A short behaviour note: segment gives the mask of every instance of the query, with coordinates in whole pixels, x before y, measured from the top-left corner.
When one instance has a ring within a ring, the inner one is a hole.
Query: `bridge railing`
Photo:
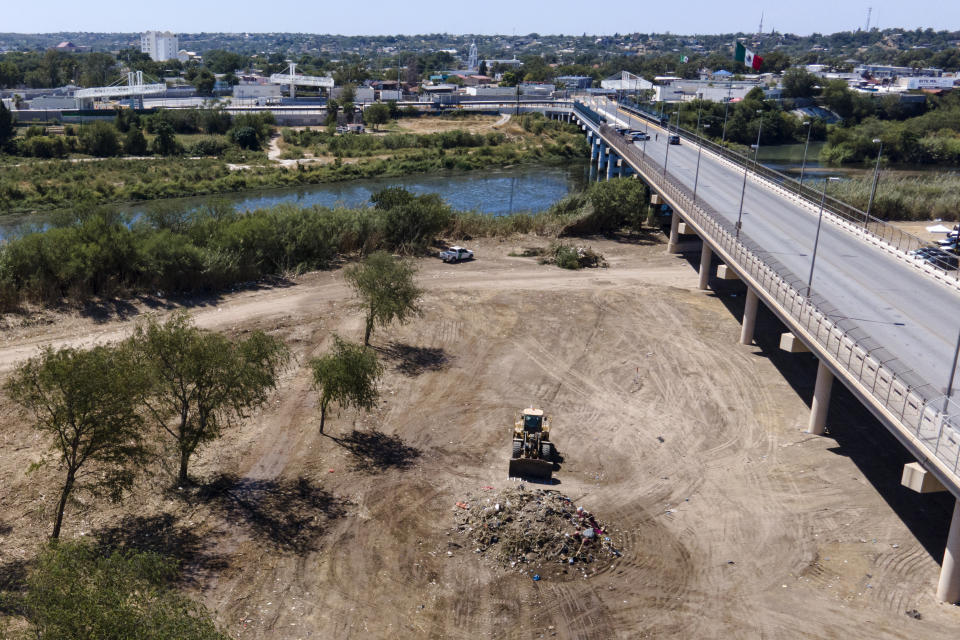
[[[641,171],[645,179],[683,208],[684,214],[732,259],[738,269],[747,273],[780,308],[815,340],[820,350],[830,355],[849,377],[857,382],[883,407],[899,421],[902,428],[915,436],[924,447],[956,475],[960,462],[960,405],[946,399],[942,391],[932,386],[885,349],[851,319],[842,315],[823,296],[809,290],[804,279],[797,276],[743,232],[738,233],[734,225],[701,199],[694,201],[693,192],[633,144],[629,144],[608,125],[601,124],[600,131],[617,152]]]
[[[931,244],[886,222],[832,196],[827,195],[823,198],[825,210],[861,229],[879,240],[901,251],[909,252]],[[673,127],[681,136],[697,143],[741,167],[746,167],[755,173],[777,183],[791,194],[819,207],[823,190],[806,184],[801,185],[798,180],[763,165],[746,156],[686,129]],[[622,100],[618,106],[638,116],[657,124],[661,121],[657,114],[629,100]],[[960,279],[960,271],[939,268],[938,264],[933,267]]]

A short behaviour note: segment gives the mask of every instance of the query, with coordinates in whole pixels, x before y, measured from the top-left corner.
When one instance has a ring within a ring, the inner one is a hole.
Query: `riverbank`
[[[264,154],[252,154],[250,161],[238,164],[211,158],[172,158],[148,160],[106,159],[97,162],[45,161],[24,161],[0,179],[0,213],[19,213],[63,208],[68,206],[131,203],[157,199],[234,193],[252,189],[287,187],[378,177],[394,177],[447,170],[465,171],[522,164],[562,164],[586,158],[589,150],[585,140],[574,126],[545,120],[548,125],[535,133],[517,125],[507,134],[478,141],[475,133],[456,136],[454,132],[418,135],[416,144],[372,155],[359,145],[345,145],[330,161],[298,165],[294,168],[270,162]]]
[[[871,215],[881,219],[902,221],[911,220],[929,221],[937,219],[949,221],[960,221],[960,175],[955,173],[922,175],[891,175],[884,171],[878,180],[876,194],[870,210]],[[829,186],[830,195],[862,210],[867,210],[874,176],[865,174],[838,181]]]
[[[159,296],[220,291],[241,283],[329,268],[348,257],[381,249],[408,254],[434,253],[436,240],[459,241],[481,236],[506,236],[520,232],[556,236],[563,232],[596,233],[628,227],[638,231],[647,208],[648,191],[640,181],[617,180],[594,184],[586,192],[570,195],[540,213],[499,216],[452,210],[436,192],[419,195],[391,187],[371,196],[372,207],[343,208],[279,206],[244,212],[214,202],[195,210],[160,209],[133,219],[115,210],[76,211],[71,219],[64,215],[49,228],[9,239],[0,245],[0,308],[15,309],[24,301],[42,304],[87,303],[92,299],[129,298],[159,291]]]

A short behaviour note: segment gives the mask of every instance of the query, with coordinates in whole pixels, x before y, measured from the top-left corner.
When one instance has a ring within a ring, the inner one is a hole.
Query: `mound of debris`
[[[466,547],[493,560],[502,566],[521,567],[528,565],[541,568],[551,564],[565,571],[569,566],[613,559],[622,555],[611,532],[590,513],[575,504],[567,497],[555,491],[540,489],[530,489],[522,484],[495,493],[490,487],[483,493],[472,495],[467,500],[456,503],[454,538],[460,544],[452,543],[451,547]]]

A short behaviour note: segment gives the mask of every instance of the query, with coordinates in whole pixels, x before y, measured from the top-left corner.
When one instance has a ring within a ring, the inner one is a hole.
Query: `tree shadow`
[[[664,244],[661,236],[658,230],[646,227],[638,231],[620,231],[609,234],[609,238],[621,244],[630,244],[640,246],[645,246],[660,245]]]
[[[408,376],[416,376],[428,371],[439,371],[445,369],[451,360],[443,348],[420,347],[398,342],[392,342],[384,347],[375,347],[379,352],[396,363],[396,370]]]
[[[81,310],[81,315],[89,318],[98,323],[102,323],[113,319],[122,320],[126,320],[138,316],[140,311],[130,300],[111,298],[102,299],[98,298],[92,298],[84,301]]]
[[[385,434],[376,430],[365,432],[354,430],[343,438],[331,438],[336,442],[351,452],[355,458],[355,469],[372,473],[383,471],[393,468],[400,469],[405,469],[411,466],[415,460],[421,456],[421,451],[414,447],[406,445],[399,437]]]
[[[200,535],[191,528],[179,523],[173,514],[165,513],[151,516],[126,515],[117,525],[103,527],[92,532],[103,552],[128,549],[153,552],[179,560],[181,564],[181,581],[190,584],[200,584],[205,576],[224,569],[228,566],[227,556],[214,552],[217,540],[207,535]]]
[[[240,478],[232,474],[221,474],[201,485],[191,497],[206,504],[230,523],[248,527],[253,535],[281,550],[303,554],[317,549],[317,541],[329,522],[344,516],[348,502],[326,491],[307,478],[264,480]]]
[[[185,291],[166,293],[162,292],[134,294],[127,298],[121,297],[97,297],[85,299],[79,307],[80,314],[100,323],[118,319],[125,320],[137,317],[141,312],[140,305],[152,310],[194,309],[217,305],[222,302],[225,295],[232,293],[288,288],[296,285],[294,281],[284,276],[266,276],[258,280],[238,283],[213,291],[201,291],[193,292]],[[68,299],[54,306],[62,310],[76,309],[77,305]]]
[[[0,563],[0,615],[9,616],[23,615],[21,600],[19,596],[26,590],[26,580],[33,561],[14,559]]]

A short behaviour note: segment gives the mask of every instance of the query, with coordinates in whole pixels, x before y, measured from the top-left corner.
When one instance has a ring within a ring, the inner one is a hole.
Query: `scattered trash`
[[[661,443],[664,443],[665,441],[665,439],[661,436],[657,436],[657,440]]]
[[[328,473],[335,473],[335,469],[332,468],[328,470]]]
[[[552,577],[566,573],[576,573],[581,578],[580,570],[573,567],[597,561],[608,561],[623,555],[618,548],[620,538],[581,506],[577,506],[567,497],[553,490],[529,489],[522,483],[492,495],[467,497],[466,501],[457,503],[459,509],[454,509],[456,525],[451,533],[468,539],[464,546],[468,544],[484,556],[505,567],[536,569],[536,576]],[[584,568],[582,575],[588,577]]]
[[[534,580],[532,581],[540,581],[541,578],[539,574],[535,574],[532,579]]]
[[[910,609],[912,610],[907,610],[905,613],[906,615],[918,620],[922,619],[922,615],[919,611],[915,609]]]

